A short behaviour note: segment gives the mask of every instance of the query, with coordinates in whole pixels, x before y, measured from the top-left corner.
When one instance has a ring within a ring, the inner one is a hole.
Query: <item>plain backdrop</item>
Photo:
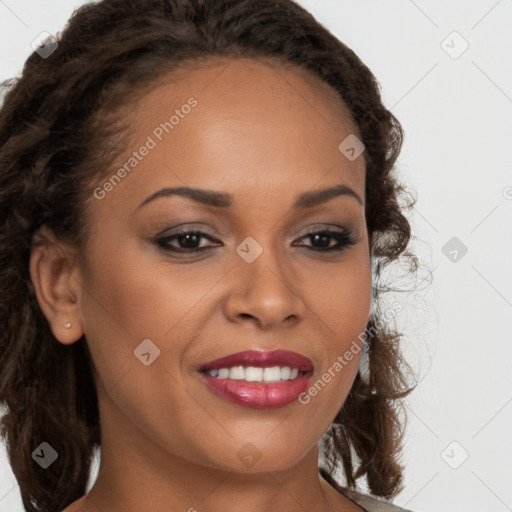
[[[411,247],[423,262],[415,293],[398,295],[404,307],[396,322],[405,331],[403,349],[417,370],[419,385],[407,401],[408,423],[403,461],[406,465],[405,488],[394,502],[417,512],[504,512],[512,509],[512,446],[510,440],[512,421],[512,337],[509,330],[512,317],[512,59],[512,0],[414,0],[299,0],[300,4],[359,55],[379,80],[385,104],[401,122],[406,134],[399,165],[401,179],[419,199],[409,216],[415,237]],[[0,80],[17,75],[31,50],[30,44],[42,32],[54,34],[62,30],[73,9],[85,2],[75,0],[0,0]],[[23,511],[17,484],[0,444],[0,512]]]

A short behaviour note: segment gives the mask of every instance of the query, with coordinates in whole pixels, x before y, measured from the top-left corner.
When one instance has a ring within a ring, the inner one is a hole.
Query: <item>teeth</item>
[[[238,380],[242,380],[245,378],[245,374],[243,366],[240,366],[236,367],[232,367],[229,371],[229,378],[231,379]]]
[[[263,368],[259,367],[247,367],[245,370],[245,380],[248,381],[262,381],[263,372]]]
[[[281,379],[284,380],[289,380],[291,375],[291,371],[290,367],[282,367],[281,370]]]
[[[281,370],[279,366],[275,366],[277,367],[265,368],[264,367],[263,374],[263,381],[268,382],[281,380]]]
[[[224,379],[229,377],[230,370],[226,368],[222,368],[218,370],[218,378]]]
[[[262,367],[253,367],[235,366],[237,367],[215,369],[207,372],[211,376],[223,379],[229,378],[235,380],[245,380],[249,382],[276,382],[295,379],[299,374],[299,370],[296,368],[291,368],[287,366],[283,367],[278,366],[261,368]]]

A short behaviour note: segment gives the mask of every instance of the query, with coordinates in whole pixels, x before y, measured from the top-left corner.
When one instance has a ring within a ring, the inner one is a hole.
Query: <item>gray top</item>
[[[378,499],[355,491],[347,488],[343,488],[343,491],[338,491],[340,492],[360,506],[367,512],[412,512],[411,510],[403,508],[397,505],[392,504],[381,499]]]
[[[378,498],[370,496],[340,485],[325,471],[321,471],[322,477],[333,487],[339,492],[363,508],[367,512],[412,512],[412,511]]]

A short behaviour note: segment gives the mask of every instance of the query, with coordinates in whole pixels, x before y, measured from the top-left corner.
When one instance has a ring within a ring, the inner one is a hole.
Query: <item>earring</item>
[[[369,344],[365,339],[362,344],[361,358],[359,364],[359,374],[361,379],[364,384],[369,385],[370,381],[370,373],[369,362],[370,364],[369,355]],[[371,392],[372,396],[377,394],[377,388],[372,386]]]
[[[369,345],[365,338],[365,340],[362,343],[361,357],[359,363],[359,371],[360,377],[363,382],[368,385],[370,381],[369,357]]]
[[[69,322],[65,323],[64,326],[65,328],[69,328],[71,327],[71,323]]]

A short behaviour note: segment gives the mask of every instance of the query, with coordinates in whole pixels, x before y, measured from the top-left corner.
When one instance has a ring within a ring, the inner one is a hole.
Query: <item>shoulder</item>
[[[342,487],[339,487],[337,490],[362,507],[366,512],[412,512],[412,511],[393,504],[381,499],[358,492],[354,490]]]
[[[345,496],[358,505],[363,508],[365,512],[414,512],[412,511],[393,504],[383,499],[366,494],[361,493],[353,489],[342,486],[323,468],[319,471],[325,481],[341,494]]]

